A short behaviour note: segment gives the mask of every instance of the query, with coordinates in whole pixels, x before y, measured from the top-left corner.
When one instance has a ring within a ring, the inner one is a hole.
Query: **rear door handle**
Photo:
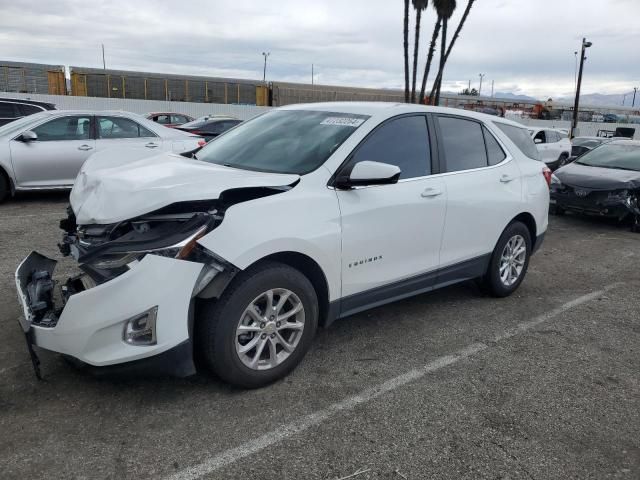
[[[429,198],[435,197],[440,195],[443,193],[441,189],[438,188],[428,187],[421,194],[422,197]]]
[[[151,142],[150,142],[146,144],[145,143],[145,147],[150,148],[157,148],[159,145],[155,143]]]
[[[516,178],[505,174],[500,177],[500,182],[504,183],[508,183],[514,180]]]
[[[87,151],[92,149],[94,148],[90,146],[85,144],[78,147],[78,150],[85,151]]]

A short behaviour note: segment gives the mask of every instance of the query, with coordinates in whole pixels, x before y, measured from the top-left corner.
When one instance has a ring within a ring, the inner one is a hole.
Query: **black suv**
[[[55,110],[56,108],[54,104],[29,100],[6,98],[0,98],[0,126],[4,125],[22,117],[48,110]]]

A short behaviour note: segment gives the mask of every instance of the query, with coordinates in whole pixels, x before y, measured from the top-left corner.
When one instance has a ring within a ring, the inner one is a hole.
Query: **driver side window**
[[[37,141],[84,140],[90,139],[91,135],[91,116],[65,116],[47,122],[33,129],[38,137]]]
[[[372,132],[357,149],[349,163],[351,167],[362,161],[374,161],[397,166],[401,169],[400,179],[414,178],[429,175],[431,171],[431,158],[429,144],[429,138],[425,116],[409,116],[393,119],[385,123]]]

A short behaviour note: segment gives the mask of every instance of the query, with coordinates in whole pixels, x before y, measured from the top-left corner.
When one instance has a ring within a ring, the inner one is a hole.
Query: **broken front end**
[[[67,355],[93,367],[103,367],[99,371],[155,372],[183,376],[195,373],[192,351],[193,299],[227,283],[237,271],[234,267],[200,245],[196,241],[217,227],[223,218],[213,202],[184,202],[132,219],[108,225],[77,225],[70,207],[68,217],[59,224],[65,233],[59,247],[63,255],[73,257],[78,263],[80,273],[59,284],[53,277],[57,262],[33,251],[16,270],[15,279],[23,314],[20,321],[36,368],[37,360],[32,345]]]

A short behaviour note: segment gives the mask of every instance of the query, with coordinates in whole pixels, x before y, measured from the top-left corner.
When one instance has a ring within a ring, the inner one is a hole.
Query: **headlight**
[[[204,225],[182,241],[170,246],[151,250],[106,254],[99,257],[91,264],[94,268],[101,269],[111,269],[120,268],[136,260],[140,260],[147,254],[152,254],[170,258],[183,259],[187,259],[197,245],[197,240],[206,234],[208,230],[208,226]]]

